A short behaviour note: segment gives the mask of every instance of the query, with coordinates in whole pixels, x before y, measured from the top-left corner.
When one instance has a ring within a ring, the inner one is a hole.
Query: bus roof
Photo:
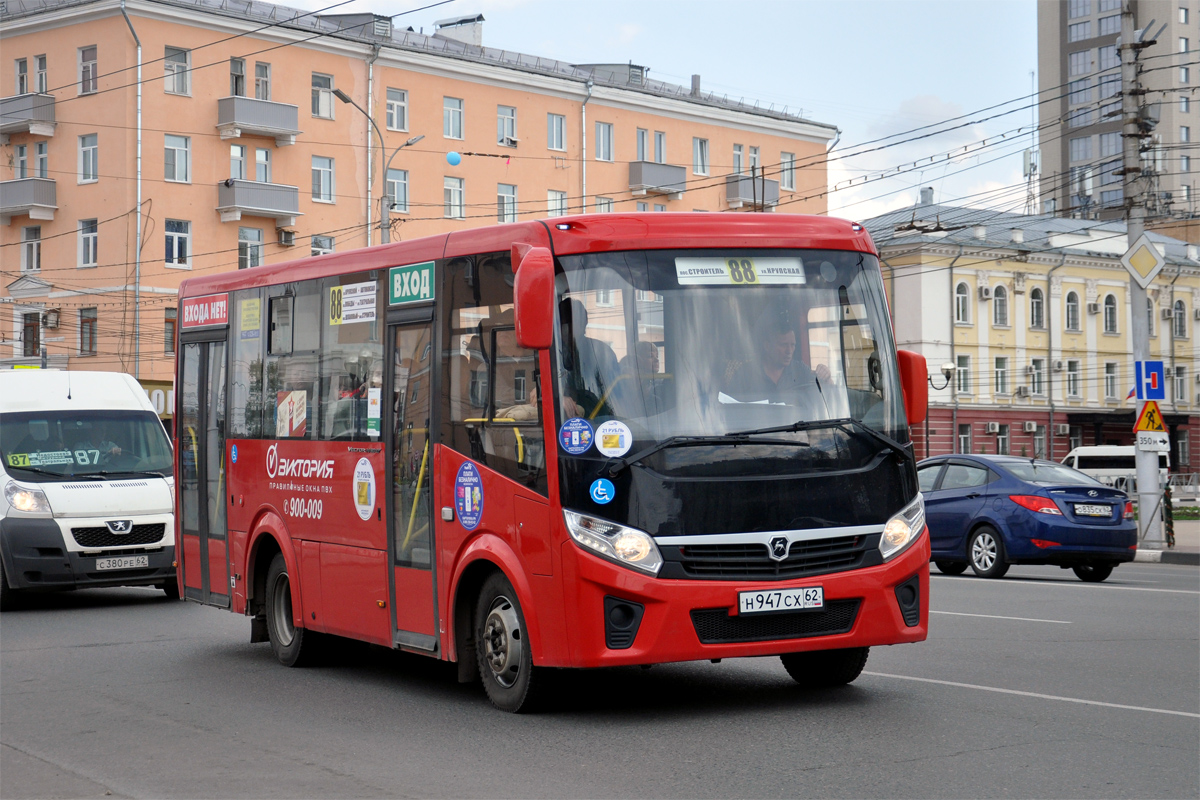
[[[188,279],[180,287],[179,296],[190,297],[242,288],[251,288],[421,262],[476,253],[505,251],[517,243],[551,247],[556,255],[648,249],[744,247],[771,248],[803,247],[878,253],[868,233],[861,225],[845,220],[815,215],[712,213],[608,213],[560,217],[484,227],[320,256]]]

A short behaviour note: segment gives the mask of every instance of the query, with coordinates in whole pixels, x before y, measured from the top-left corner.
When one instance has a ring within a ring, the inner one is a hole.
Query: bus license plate
[[[144,568],[149,566],[149,559],[148,555],[139,555],[135,556],[102,558],[97,559],[95,568],[99,571],[138,568]]]
[[[742,615],[823,609],[823,587],[808,587],[803,588],[739,592],[739,614]]]
[[[1100,517],[1112,517],[1112,507],[1105,505],[1081,504],[1074,504],[1074,510],[1076,515]]]

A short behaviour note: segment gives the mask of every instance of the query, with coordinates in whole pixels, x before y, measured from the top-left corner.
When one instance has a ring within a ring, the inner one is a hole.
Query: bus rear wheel
[[[869,653],[868,647],[783,654],[780,658],[789,675],[802,686],[826,688],[846,685],[858,678],[866,664]]]
[[[280,663],[289,667],[303,666],[311,661],[316,648],[318,635],[294,624],[292,597],[292,589],[285,559],[281,553],[277,553],[272,561],[267,574],[265,599],[268,636],[272,649]]]
[[[474,628],[478,669],[484,688],[491,703],[500,710],[516,713],[527,712],[533,710],[540,682],[533,665],[530,644],[524,619],[515,591],[506,577],[497,572],[488,577],[482,586],[476,607]]]

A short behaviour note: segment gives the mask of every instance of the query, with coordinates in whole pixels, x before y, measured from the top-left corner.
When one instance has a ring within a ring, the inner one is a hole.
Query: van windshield
[[[69,477],[100,476],[127,476],[131,473],[156,473],[166,477],[172,474],[172,450],[160,420],[152,412],[96,409],[84,411],[43,411],[0,414],[0,458],[10,475],[33,482]]]

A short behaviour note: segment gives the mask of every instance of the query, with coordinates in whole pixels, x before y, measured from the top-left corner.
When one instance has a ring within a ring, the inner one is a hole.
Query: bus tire
[[[1114,568],[1113,563],[1097,562],[1092,563],[1076,565],[1072,568],[1077,577],[1082,581],[1087,582],[1102,582],[1110,576]]]
[[[280,663],[289,667],[303,666],[311,660],[317,643],[317,636],[294,624],[291,583],[283,553],[277,553],[272,561],[267,574],[265,599],[268,636],[272,649]]]
[[[476,605],[474,629],[478,669],[484,688],[491,703],[498,709],[514,713],[532,711],[541,679],[534,667],[525,622],[516,593],[508,579],[501,572],[494,572],[483,582]]]
[[[826,688],[847,685],[859,677],[868,659],[869,647],[784,654],[779,657],[789,675],[799,684],[808,687]]]
[[[174,600],[176,601],[180,599],[180,591],[177,578],[171,578],[163,582],[160,588],[162,589],[169,600]]]
[[[934,562],[940,572],[947,575],[959,575],[966,571],[968,565],[964,562],[959,562],[943,561],[939,560]]]
[[[982,526],[972,535],[967,548],[970,565],[977,576],[985,578],[998,579],[1003,577],[1009,569],[1001,536],[995,529],[989,526]]]

